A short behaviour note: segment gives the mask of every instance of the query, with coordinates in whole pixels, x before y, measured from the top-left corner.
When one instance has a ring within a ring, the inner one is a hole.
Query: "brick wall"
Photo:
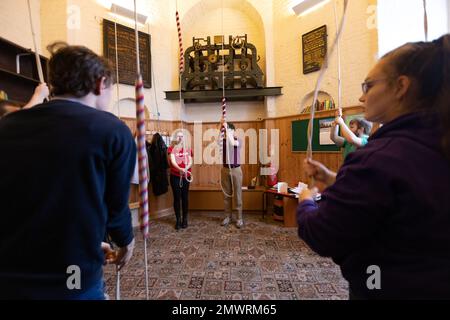
[[[275,0],[273,9],[275,40],[275,81],[283,86],[283,96],[276,99],[276,110],[271,116],[281,116],[298,114],[301,110],[301,102],[304,96],[314,89],[319,72],[303,75],[302,56],[302,35],[325,24],[328,28],[328,42],[330,46],[334,39],[336,30],[333,1],[328,2],[325,6],[305,16],[297,17],[290,8],[297,2],[289,0]],[[368,8],[375,1],[363,0],[350,1],[346,27],[341,39],[342,83],[343,107],[356,105],[361,92],[360,85],[367,73],[374,64],[377,51],[376,29],[368,29],[367,22],[370,16],[367,12]],[[337,74],[337,58],[335,53],[331,58],[328,71],[323,82],[322,89],[331,94],[336,101],[338,95]],[[343,1],[338,0],[339,21],[342,14]]]
[[[291,0],[255,1],[226,0],[223,12],[225,34],[248,34],[250,42],[255,44],[261,57],[260,65],[266,74],[267,84],[283,86],[283,96],[276,98],[269,98],[265,103],[229,103],[230,120],[255,120],[264,116],[275,117],[298,114],[301,108],[300,103],[305,95],[313,90],[318,73],[302,75],[301,35],[326,23],[330,34],[329,43],[333,40],[335,30],[333,0],[321,9],[304,17],[296,17],[290,8],[296,2]],[[107,8],[100,4],[110,2],[103,0],[41,0],[42,36],[42,47],[55,40],[63,40],[73,44],[83,44],[101,54],[103,50],[101,19],[106,18],[112,20]],[[178,45],[175,18],[175,2],[144,1],[139,9],[150,16],[148,25],[139,30],[152,33],[152,53],[157,92],[156,96],[162,119],[179,119],[181,114],[179,103],[166,100],[164,91],[178,89]],[[343,96],[343,106],[356,105],[360,94],[360,83],[375,61],[377,50],[377,36],[376,29],[371,30],[366,27],[370,15],[367,10],[376,0],[350,1],[347,25],[342,40]],[[203,36],[220,34],[222,30],[222,0],[185,0],[178,3],[182,21],[184,44],[185,49],[192,44],[192,36]],[[2,35],[14,41],[30,46],[31,42],[25,1],[2,0],[0,4],[0,11],[5,12],[0,31]],[[187,105],[184,110],[184,118],[189,121],[218,119],[220,105],[197,105]],[[333,56],[322,88],[337,98],[337,58]],[[67,29],[68,14],[67,9],[74,6],[80,8],[80,28]],[[146,103],[150,110],[151,117],[156,117],[155,92],[151,90],[145,90]],[[134,97],[134,88],[130,86],[120,85],[120,99]],[[133,105],[125,102],[123,107],[129,109],[126,114],[132,113]],[[131,26],[128,22],[119,19],[119,23]],[[340,13],[342,8],[342,0],[338,0]],[[122,1],[124,5],[132,5],[131,1]],[[40,3],[34,0],[35,7]]]
[[[43,6],[42,15],[44,37],[42,42],[43,46],[56,40],[61,40],[73,45],[84,45],[101,55],[103,50],[102,19],[114,20],[109,11],[108,6],[109,1],[99,0],[41,0]],[[167,23],[176,20],[169,9],[170,5],[161,1],[139,1],[145,7],[138,7],[139,10],[149,15],[149,23],[145,26],[139,26],[139,30],[152,34],[152,47],[153,65],[157,91],[156,97],[162,119],[174,119],[174,115],[178,114],[178,105],[165,99],[164,90],[173,90],[172,84],[173,80],[171,76],[177,66],[175,49],[176,31],[175,22]],[[153,89],[145,89],[145,102],[148,107],[152,118],[156,118],[156,101]],[[134,86],[119,85],[120,100],[129,98],[134,99]],[[79,27],[67,28],[67,20],[75,13],[78,8],[80,21]],[[133,104],[126,101],[120,104],[127,110],[122,110],[126,115],[133,114]],[[111,110],[118,115],[116,87],[111,104]],[[118,23],[134,28],[132,21],[119,19]],[[132,1],[123,1],[121,4],[131,9]]]

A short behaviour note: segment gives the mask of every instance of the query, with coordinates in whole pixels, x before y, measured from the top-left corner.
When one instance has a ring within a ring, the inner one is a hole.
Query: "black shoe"
[[[180,222],[177,221],[175,225],[175,230],[179,230],[181,227],[181,226]]]
[[[187,220],[184,220],[181,226],[183,229],[186,229],[188,226]]]

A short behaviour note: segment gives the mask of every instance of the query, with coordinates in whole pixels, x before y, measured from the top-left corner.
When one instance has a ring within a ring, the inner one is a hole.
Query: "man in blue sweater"
[[[51,102],[38,105],[33,108],[9,114],[0,121],[0,166],[3,170],[0,182],[0,208],[1,222],[0,243],[0,299],[103,299],[102,266],[106,260],[101,248],[102,241],[107,233],[119,247],[117,257],[111,261],[121,268],[129,261],[133,251],[134,239],[128,202],[131,175],[135,165],[136,147],[129,128],[113,115],[104,111],[108,105],[111,96],[112,72],[108,62],[85,47],[74,47],[59,43],[49,47],[52,54],[49,64],[49,81],[54,98]]]

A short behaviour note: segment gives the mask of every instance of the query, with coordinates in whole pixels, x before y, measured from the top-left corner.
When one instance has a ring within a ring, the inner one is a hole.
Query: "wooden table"
[[[267,214],[268,207],[267,204],[267,196],[282,196],[283,200],[284,226],[290,228],[297,227],[296,211],[298,204],[298,196],[294,194],[288,193],[280,193],[275,190],[271,189],[267,189],[264,193],[264,197],[265,205],[263,213],[263,219],[265,214]]]

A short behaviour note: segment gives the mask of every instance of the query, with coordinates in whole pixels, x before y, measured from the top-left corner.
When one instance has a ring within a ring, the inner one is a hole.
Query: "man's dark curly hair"
[[[66,43],[62,42],[56,42],[46,47],[51,54],[49,62],[49,81],[51,88],[51,92],[53,96],[64,95],[71,95],[79,98],[85,96],[91,92],[97,94],[96,89],[96,83],[103,77],[107,78],[105,82],[108,87],[113,83],[112,69],[111,64],[107,59],[99,56],[91,50],[83,46],[70,46]]]

